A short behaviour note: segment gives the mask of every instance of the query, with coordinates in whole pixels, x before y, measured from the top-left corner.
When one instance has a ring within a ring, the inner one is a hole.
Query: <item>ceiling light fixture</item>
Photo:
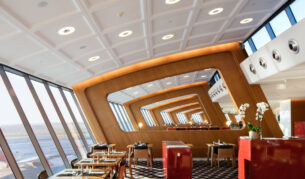
[[[153,86],[152,82],[151,84],[148,84],[147,87],[152,87]]]
[[[247,18],[242,20],[241,19],[240,24],[245,24],[249,23],[253,21],[253,18]]]
[[[168,82],[165,84],[169,85],[173,83],[172,82]]]
[[[72,26],[69,26],[61,28],[58,32],[59,35],[69,35],[75,32],[75,28]]]
[[[189,75],[185,75],[184,78],[186,78],[191,77]]]
[[[124,31],[118,34],[120,35],[117,36],[122,37],[128,37],[129,36],[134,32],[130,30],[125,30],[127,31]]]
[[[96,61],[96,60],[100,59],[100,56],[95,56],[91,57],[87,60],[90,62]]]
[[[174,34],[167,34],[166,36],[165,34],[162,38],[162,40],[168,40],[174,37]]]
[[[208,77],[205,75],[200,76],[203,78]]]
[[[208,12],[210,13],[207,14],[211,15],[215,15],[220,13],[223,12],[224,9],[222,8],[216,8],[214,9]]]
[[[165,0],[165,3],[169,5],[174,4],[179,2],[181,0]]]
[[[136,95],[140,92],[136,91],[134,92],[132,93]]]

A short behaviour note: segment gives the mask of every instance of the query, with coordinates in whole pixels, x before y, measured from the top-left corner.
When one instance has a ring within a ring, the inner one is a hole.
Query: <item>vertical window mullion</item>
[[[76,154],[79,160],[82,158],[81,155],[81,154],[77,146],[75,141],[74,140],[70,130],[68,127],[67,123],[66,123],[64,118],[61,112],[53,95],[48,84],[45,81],[44,84],[50,99],[53,105],[60,120],[65,131],[72,146],[74,151]]]
[[[2,132],[1,127],[0,129],[0,146],[10,167],[14,175],[17,179],[22,179],[24,178],[22,173],[19,167],[9,146],[5,138],[5,137]]]
[[[47,160],[42,150],[34,133],[22,108],[20,103],[12,86],[3,68],[4,67],[0,67],[0,74],[7,90],[9,93],[10,97],[13,102],[13,103],[22,122],[29,137],[40,160],[42,165],[47,172],[50,177],[53,173]]]
[[[271,39],[277,38],[276,37],[276,36],[270,24],[271,23],[267,23],[265,26],[268,33]]]
[[[249,37],[248,42],[249,44],[253,52],[253,53],[257,51],[257,49],[251,37],[250,39]]]
[[[289,7],[285,8],[285,11],[292,26],[293,25],[297,23],[297,22],[295,17],[290,7],[288,6]]]
[[[84,144],[87,151],[88,152],[90,151],[89,148],[88,144],[79,125],[75,117],[74,113],[73,113],[69,103],[68,102],[68,101],[64,93],[62,88],[60,87],[59,86],[59,91],[64,102],[71,117],[74,123],[79,134],[81,139],[82,139],[83,144]]]
[[[77,99],[76,98],[73,92],[70,92],[73,94],[71,94],[76,105],[80,115],[83,121],[86,128],[87,128],[87,132],[88,131],[92,141],[94,142],[92,143],[97,143],[96,139],[91,129],[85,116],[84,115],[84,114]]]
[[[41,114],[44,121],[52,138],[57,149],[64,163],[66,168],[69,168],[70,166],[70,165],[62,147],[56,134],[53,127],[52,126],[46,113],[42,105],[38,96],[28,75],[26,75],[25,78],[25,80],[33,97],[36,104],[40,113]]]

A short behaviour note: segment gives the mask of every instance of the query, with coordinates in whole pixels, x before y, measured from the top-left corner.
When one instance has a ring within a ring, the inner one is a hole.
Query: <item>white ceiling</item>
[[[153,58],[202,47],[228,42],[244,40],[250,34],[287,0],[184,0],[172,5],[166,5],[164,0],[30,0],[0,0],[0,62],[7,65],[48,80],[68,87],[106,72]],[[65,36],[58,35],[57,31],[64,26],[74,26],[76,30],[73,34]],[[209,11],[219,7],[225,8],[222,13],[212,16],[207,15]],[[133,30],[133,35],[120,39],[117,34],[126,30]],[[240,25],[240,20],[249,17],[255,18],[250,24]],[[175,34],[174,38],[165,41],[160,38],[169,33]],[[100,60],[88,63],[88,57],[100,55]]]

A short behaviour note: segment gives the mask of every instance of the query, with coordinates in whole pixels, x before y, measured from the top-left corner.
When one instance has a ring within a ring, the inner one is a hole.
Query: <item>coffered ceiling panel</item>
[[[72,85],[91,78],[103,73],[129,65],[170,54],[236,40],[243,40],[251,33],[287,0],[181,0],[174,4],[166,4],[166,0],[31,0],[0,0],[0,62],[31,74],[39,76],[68,87]],[[209,15],[210,10],[220,7],[224,9],[220,14]],[[250,17],[254,19],[250,24],[241,25],[240,20]],[[69,74],[78,73],[78,78],[72,81]],[[89,62],[89,57],[100,56],[96,61]],[[61,73],[57,72],[56,68],[69,70]],[[173,37],[162,39],[164,35],[170,35]],[[65,31],[64,35],[59,34],[60,30]],[[61,28],[72,27],[69,31]],[[46,59],[45,54],[53,54]],[[40,64],[31,65],[31,62]],[[50,61],[54,56],[54,62]]]

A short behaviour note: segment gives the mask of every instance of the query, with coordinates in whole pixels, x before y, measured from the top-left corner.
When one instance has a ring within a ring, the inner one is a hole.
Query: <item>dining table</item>
[[[118,168],[120,163],[122,159],[120,158],[104,158],[100,159],[86,158],[88,159],[83,159],[74,164],[80,169],[87,168],[91,168],[104,167],[111,170],[110,176],[112,177],[113,175],[113,170],[116,168]]]
[[[50,177],[48,178],[51,179],[104,179],[109,178],[111,170],[106,168],[104,169],[95,169],[83,170],[83,171],[80,169],[65,169]]]
[[[207,162],[208,164],[211,157],[211,167],[213,167],[214,159],[214,148],[224,145],[228,146],[228,145],[233,147],[234,151],[236,150],[236,145],[232,143],[217,143],[213,142],[215,143],[210,143],[206,144],[208,148],[207,153]]]

